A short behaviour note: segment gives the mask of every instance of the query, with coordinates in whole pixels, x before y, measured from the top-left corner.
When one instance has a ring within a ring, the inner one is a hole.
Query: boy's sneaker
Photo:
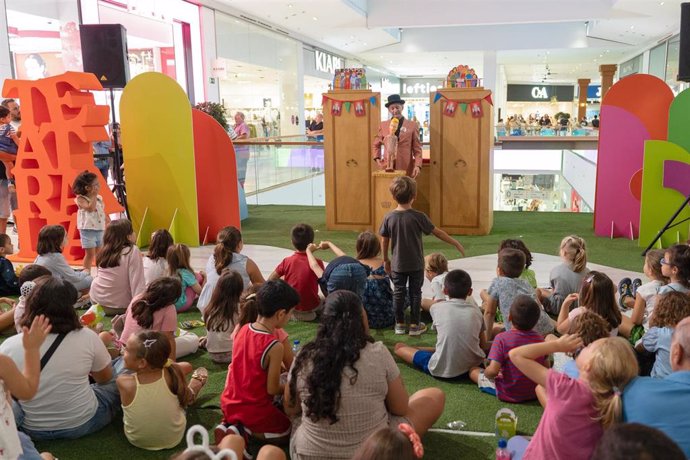
[[[631,279],[626,277],[620,280],[618,284],[618,289],[619,297],[618,301],[621,309],[627,309],[626,304],[625,306],[624,300],[626,296],[632,296],[632,283]]]
[[[426,332],[427,331],[427,327],[424,322],[420,322],[419,325],[413,324],[410,325],[409,330],[409,335],[412,336],[419,336]]]
[[[253,460],[253,456],[249,454],[247,449],[249,444],[249,434],[242,424],[238,423],[239,424],[232,424],[227,427],[227,434],[235,434],[243,438],[245,442],[245,448],[243,451],[243,456],[245,460]]]
[[[642,284],[642,280],[638,278],[637,278],[632,281],[632,295],[635,299],[637,290]]]
[[[406,331],[406,326],[405,324],[401,324],[397,323],[396,322],[394,331],[395,335],[402,335],[406,334],[407,330]]]
[[[215,444],[218,445],[223,438],[228,434],[228,428],[224,423],[220,423],[215,427],[214,432]]]

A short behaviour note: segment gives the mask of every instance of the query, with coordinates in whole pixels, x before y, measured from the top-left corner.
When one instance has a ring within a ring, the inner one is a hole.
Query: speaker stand
[[[666,231],[689,220],[690,218],[687,218],[673,224],[674,221],[683,210],[687,206],[690,204],[690,195],[688,195],[685,200],[675,212],[667,222],[658,232],[655,237],[652,241],[647,247],[642,254],[642,256],[646,256],[647,252],[653,248],[653,247]]]
[[[124,179],[124,174],[122,169],[123,161],[123,156],[122,151],[119,145],[119,139],[118,132],[119,124],[116,120],[115,101],[113,88],[109,89],[110,94],[112,122],[113,150],[113,185],[111,189],[118,201],[123,207],[125,211],[125,215],[129,220],[130,216],[127,201],[126,189]]]

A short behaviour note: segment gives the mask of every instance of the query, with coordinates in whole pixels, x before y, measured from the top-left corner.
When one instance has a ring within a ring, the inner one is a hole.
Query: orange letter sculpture
[[[96,105],[92,94],[84,90],[101,90],[102,86],[92,73],[68,72],[61,75],[33,81],[15,80],[5,80],[2,93],[3,97],[20,98],[22,110],[21,138],[14,173],[16,181],[18,208],[14,213],[19,233],[20,248],[13,260],[30,261],[35,258],[38,234],[43,225],[56,224],[64,226],[68,236],[66,259],[73,262],[83,257],[76,222],[76,206],[71,186],[76,176],[84,170],[92,171],[98,176],[107,214],[122,211],[121,207],[94,165],[91,142],[109,139],[104,126],[109,122],[109,107]]]

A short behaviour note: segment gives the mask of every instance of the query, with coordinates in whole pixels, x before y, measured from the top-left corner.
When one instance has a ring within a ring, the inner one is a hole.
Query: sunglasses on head
[[[665,258],[661,258],[660,263],[662,265],[667,265],[671,266],[674,265],[664,257]]]

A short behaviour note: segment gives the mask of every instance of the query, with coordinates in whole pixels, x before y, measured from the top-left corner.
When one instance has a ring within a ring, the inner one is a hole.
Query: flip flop
[[[184,321],[180,322],[180,327],[184,329],[192,329],[205,326],[204,322],[200,320],[186,320],[188,321]]]
[[[198,395],[205,386],[207,382],[208,378],[208,373],[207,369],[203,367],[198,367],[193,373],[191,377],[190,383],[188,387],[193,396],[192,400],[190,404],[194,402],[197,399]],[[191,386],[194,380],[199,381],[199,386],[195,389]]]

